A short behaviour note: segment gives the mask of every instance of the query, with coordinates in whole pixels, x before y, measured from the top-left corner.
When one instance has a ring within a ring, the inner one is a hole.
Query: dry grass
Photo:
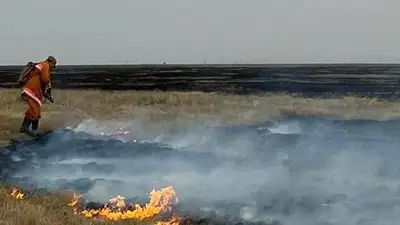
[[[13,199],[11,196],[11,188],[4,187],[0,187],[0,225],[79,225],[110,224],[140,224],[144,225],[148,223],[129,220],[121,221],[103,221],[83,218],[82,216],[73,215],[73,210],[68,205],[72,198],[73,194],[69,192],[53,194],[49,193],[27,195],[22,199]]]
[[[41,129],[50,129],[78,123],[83,119],[92,118],[103,120],[139,119],[143,121],[151,121],[174,120],[178,121],[193,120],[218,121],[223,124],[255,123],[285,115],[324,115],[335,116],[347,119],[376,119],[380,120],[400,118],[400,102],[389,102],[373,99],[349,97],[330,99],[317,99],[303,98],[281,94],[250,95],[246,96],[232,95],[193,93],[135,92],[137,91],[115,92],[93,91],[75,91],[53,90],[56,103],[44,105]],[[14,201],[9,195],[10,189],[0,188],[0,224],[13,225],[58,225],[91,224],[104,223],[80,218],[73,215],[71,209],[66,205],[71,200],[71,195],[62,194],[36,195],[22,201]],[[3,106],[0,111],[0,119],[3,121],[0,126],[0,136],[4,144],[11,138],[22,138],[18,132],[22,118],[27,106],[19,99],[19,90],[0,89],[0,104]],[[114,224],[112,221],[106,224]],[[132,221],[126,224],[134,224]]]
[[[103,120],[110,120],[139,119],[143,121],[181,121],[190,120],[213,121],[222,124],[247,124],[260,122],[286,115],[317,115],[333,116],[348,119],[369,119],[386,120],[400,117],[400,102],[379,101],[373,98],[364,98],[348,97],[328,99],[316,99],[299,97],[282,94],[249,95],[245,96],[235,95],[226,95],[211,93],[187,92],[118,91],[112,92],[88,90],[54,90],[53,94],[56,102],[52,104],[44,104],[40,129],[45,130],[76,124],[83,119],[92,118]],[[0,111],[0,118],[3,122],[0,126],[0,142],[5,143],[11,138],[25,138],[20,136],[18,130],[27,106],[20,100],[19,89],[0,89],[0,104],[3,106]]]

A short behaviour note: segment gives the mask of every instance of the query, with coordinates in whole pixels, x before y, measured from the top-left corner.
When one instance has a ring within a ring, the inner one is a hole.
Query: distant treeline
[[[296,93],[300,95],[316,95],[328,97],[333,95],[356,94],[362,96],[371,96],[387,98],[398,98],[397,91],[400,87],[400,65],[386,64],[334,64],[326,65],[315,65],[121,65],[59,66],[52,74],[53,87],[61,89],[85,89],[122,90],[146,90],[224,92],[242,94],[265,92],[281,92]],[[7,88],[17,88],[16,80],[23,66],[0,66],[0,87]]]

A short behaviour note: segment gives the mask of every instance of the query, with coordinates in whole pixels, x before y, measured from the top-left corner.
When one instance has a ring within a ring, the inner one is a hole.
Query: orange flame
[[[154,224],[157,225],[179,225],[180,217],[179,217],[175,215],[173,215],[172,218],[171,218],[167,221],[158,221]]]
[[[67,205],[73,209],[74,214],[78,214],[78,207],[79,199],[80,199],[82,195],[77,196],[74,192],[74,195],[72,201]]]
[[[151,190],[149,198],[149,202],[143,207],[138,204],[132,204],[129,206],[126,205],[124,197],[118,195],[117,197],[110,199],[108,203],[104,205],[104,207],[100,209],[81,210],[79,204],[82,195],[74,195],[68,206],[72,208],[75,215],[82,215],[87,218],[99,218],[109,220],[124,220],[128,219],[137,220],[144,220],[153,219],[157,216],[159,216],[163,213],[171,212],[171,206],[174,202],[173,201],[175,196],[175,204],[179,200],[176,198],[176,194],[173,188],[170,186],[159,190]],[[174,214],[166,220],[160,221],[156,221],[154,225],[178,225],[181,218]],[[10,194],[15,199],[23,199],[24,193],[15,187]]]
[[[11,195],[14,199],[18,200],[23,199],[24,195],[22,192],[23,191],[18,190],[17,188],[13,188],[12,193],[11,191]]]
[[[69,206],[73,208],[73,209],[76,214],[80,214],[87,218],[100,218],[108,220],[127,220],[125,219],[142,220],[151,219],[165,212],[170,212],[171,208],[172,200],[176,193],[172,187],[167,187],[160,190],[155,190],[153,189],[150,193],[149,202],[143,207],[137,204],[132,205],[127,207],[125,202],[124,197],[120,196],[110,199],[108,203],[104,205],[104,207],[100,209],[80,210],[78,206],[79,200],[81,196],[74,196]],[[158,221],[155,225],[178,225],[180,218],[174,215],[167,221]]]

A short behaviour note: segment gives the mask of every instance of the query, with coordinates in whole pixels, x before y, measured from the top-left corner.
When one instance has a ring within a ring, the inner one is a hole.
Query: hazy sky
[[[400,15],[399,11],[400,0],[215,0],[92,0],[37,0],[33,1],[13,0],[2,0],[0,11],[0,64],[18,64],[25,63],[29,60],[40,60],[51,54],[57,57],[60,64],[138,63],[204,63],[232,63],[236,62],[251,63],[291,63],[314,62],[400,62]]]

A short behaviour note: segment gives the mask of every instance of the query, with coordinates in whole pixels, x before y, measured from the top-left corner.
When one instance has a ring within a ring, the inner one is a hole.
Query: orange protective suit
[[[25,116],[31,120],[37,120],[41,118],[41,111],[42,103],[44,99],[44,93],[47,88],[51,88],[50,71],[50,67],[48,61],[43,61],[36,65],[34,69],[29,76],[29,80],[26,83],[22,88],[21,97],[27,102],[29,107],[25,113]]]

